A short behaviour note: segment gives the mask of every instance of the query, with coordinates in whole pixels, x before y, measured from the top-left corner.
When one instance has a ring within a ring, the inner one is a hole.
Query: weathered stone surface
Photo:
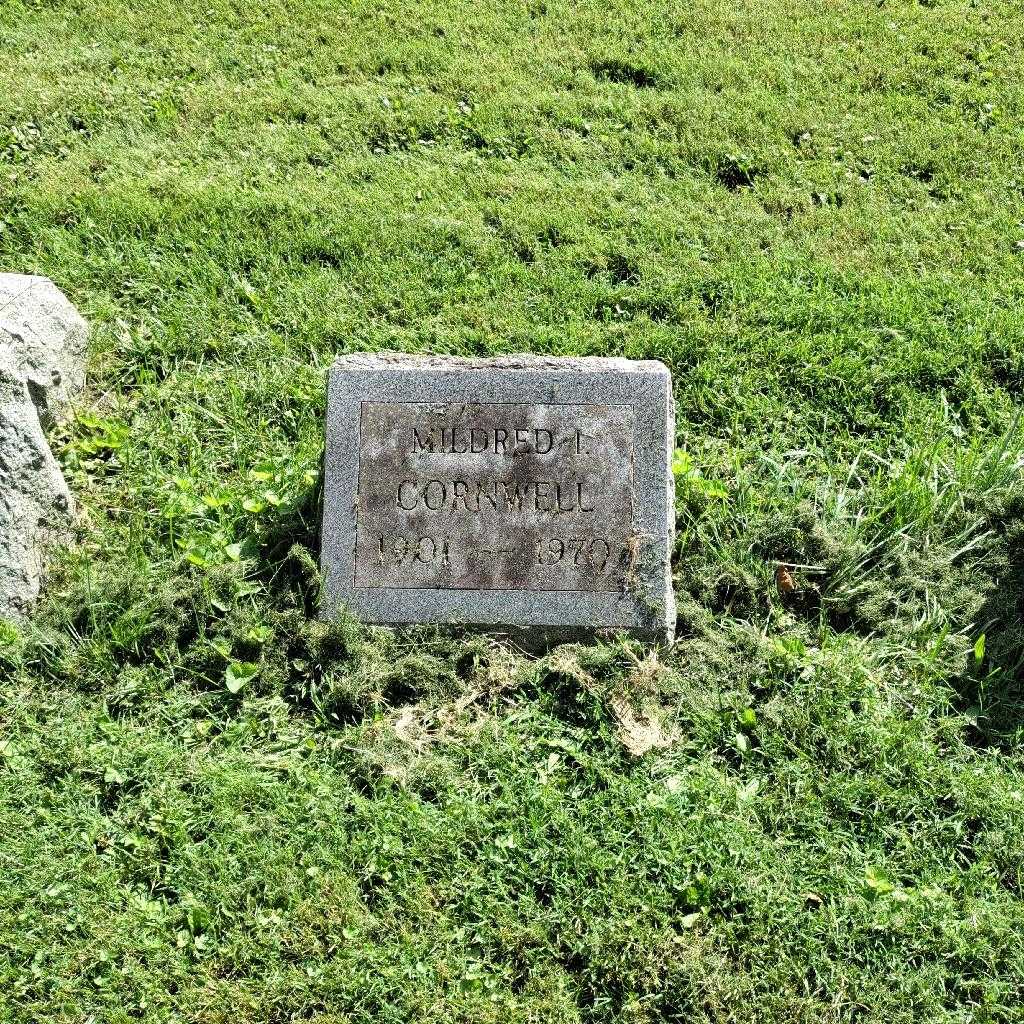
[[[85,320],[52,281],[44,277],[14,274],[0,274],[0,347],[11,350],[45,425],[60,420],[70,401],[84,389],[88,327]]]
[[[22,618],[38,596],[46,546],[67,535],[73,512],[73,500],[46,440],[44,427],[60,419],[83,384],[87,324],[53,284],[44,278],[5,274],[0,275],[0,618]]]
[[[342,604],[364,621],[388,623],[441,622],[544,630],[619,629],[664,639],[674,627],[674,607],[669,567],[673,513],[670,455],[674,439],[670,378],[663,364],[615,359],[559,359],[523,356],[485,361],[385,354],[342,357],[332,367],[329,388],[322,560],[325,579],[325,614],[333,614]]]
[[[51,453],[42,429],[37,408],[32,399],[26,382],[15,365],[10,352],[0,351],[0,617],[21,617],[28,611],[38,595],[45,548],[67,530],[72,508],[72,499],[61,473]]]

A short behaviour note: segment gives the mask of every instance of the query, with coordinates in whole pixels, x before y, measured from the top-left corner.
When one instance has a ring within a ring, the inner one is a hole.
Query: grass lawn
[[[0,0],[0,269],[50,275],[93,323],[89,393],[71,427],[51,440],[82,507],[76,544],[57,558],[37,618],[22,627],[0,624],[0,1021],[7,1022],[724,1022],[1012,1022],[1024,1020],[1024,112],[1024,9],[1005,0],[475,2]],[[327,367],[337,353],[382,349],[472,355],[524,352],[661,358],[673,371],[678,425],[677,641],[667,652],[614,638],[527,656],[484,636],[429,628],[399,632],[316,622],[318,486]],[[778,563],[794,564],[794,591],[779,590]]]

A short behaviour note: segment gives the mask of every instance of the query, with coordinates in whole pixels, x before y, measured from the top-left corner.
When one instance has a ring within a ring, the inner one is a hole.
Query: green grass
[[[59,557],[33,624],[0,632],[0,1021],[629,1022],[1010,1022],[1024,1020],[1024,429],[1024,118],[1022,8],[1015,2],[565,3],[132,3],[95,0],[0,0],[0,268],[50,275],[94,323],[89,392],[72,427],[52,441],[82,505],[77,543]],[[386,348],[412,352],[606,354],[663,359],[673,370],[678,422],[677,644],[660,654],[614,639],[527,656],[482,636],[428,629],[400,633],[316,623],[316,525],[326,366],[337,353]],[[638,758],[626,750],[631,720],[663,742]],[[791,595],[775,586],[777,563],[800,564]]]

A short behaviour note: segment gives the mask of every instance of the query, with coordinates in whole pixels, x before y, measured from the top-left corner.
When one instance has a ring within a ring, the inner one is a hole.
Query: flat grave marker
[[[361,621],[390,624],[445,623],[553,633],[618,629],[657,639],[670,637],[675,622],[669,563],[674,512],[671,467],[674,432],[670,374],[661,363],[615,359],[521,356],[485,360],[386,354],[339,357],[329,373],[323,530],[324,614],[331,617],[344,606]]]

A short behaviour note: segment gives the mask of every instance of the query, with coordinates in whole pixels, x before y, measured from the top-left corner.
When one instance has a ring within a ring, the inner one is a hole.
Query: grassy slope
[[[0,0],[0,265],[52,276],[95,323],[92,395],[59,449],[84,506],[80,544],[62,560],[36,625],[0,634],[0,1019],[18,1020],[651,1021],[1020,1021],[1024,844],[1021,595],[1024,591],[1022,442],[1013,420],[1024,380],[1024,103],[1018,3],[566,3],[125,3]],[[336,352],[378,348],[475,354],[523,350],[661,358],[674,369],[680,437],[679,645],[658,661],[631,644],[609,643],[526,659],[485,640],[426,630],[401,636],[313,622],[316,478],[322,428],[324,367]],[[634,760],[620,743],[621,700],[660,719],[673,744]],[[777,560],[815,565],[784,599],[772,576]],[[236,697],[224,687],[228,661],[259,663],[261,672]]]

